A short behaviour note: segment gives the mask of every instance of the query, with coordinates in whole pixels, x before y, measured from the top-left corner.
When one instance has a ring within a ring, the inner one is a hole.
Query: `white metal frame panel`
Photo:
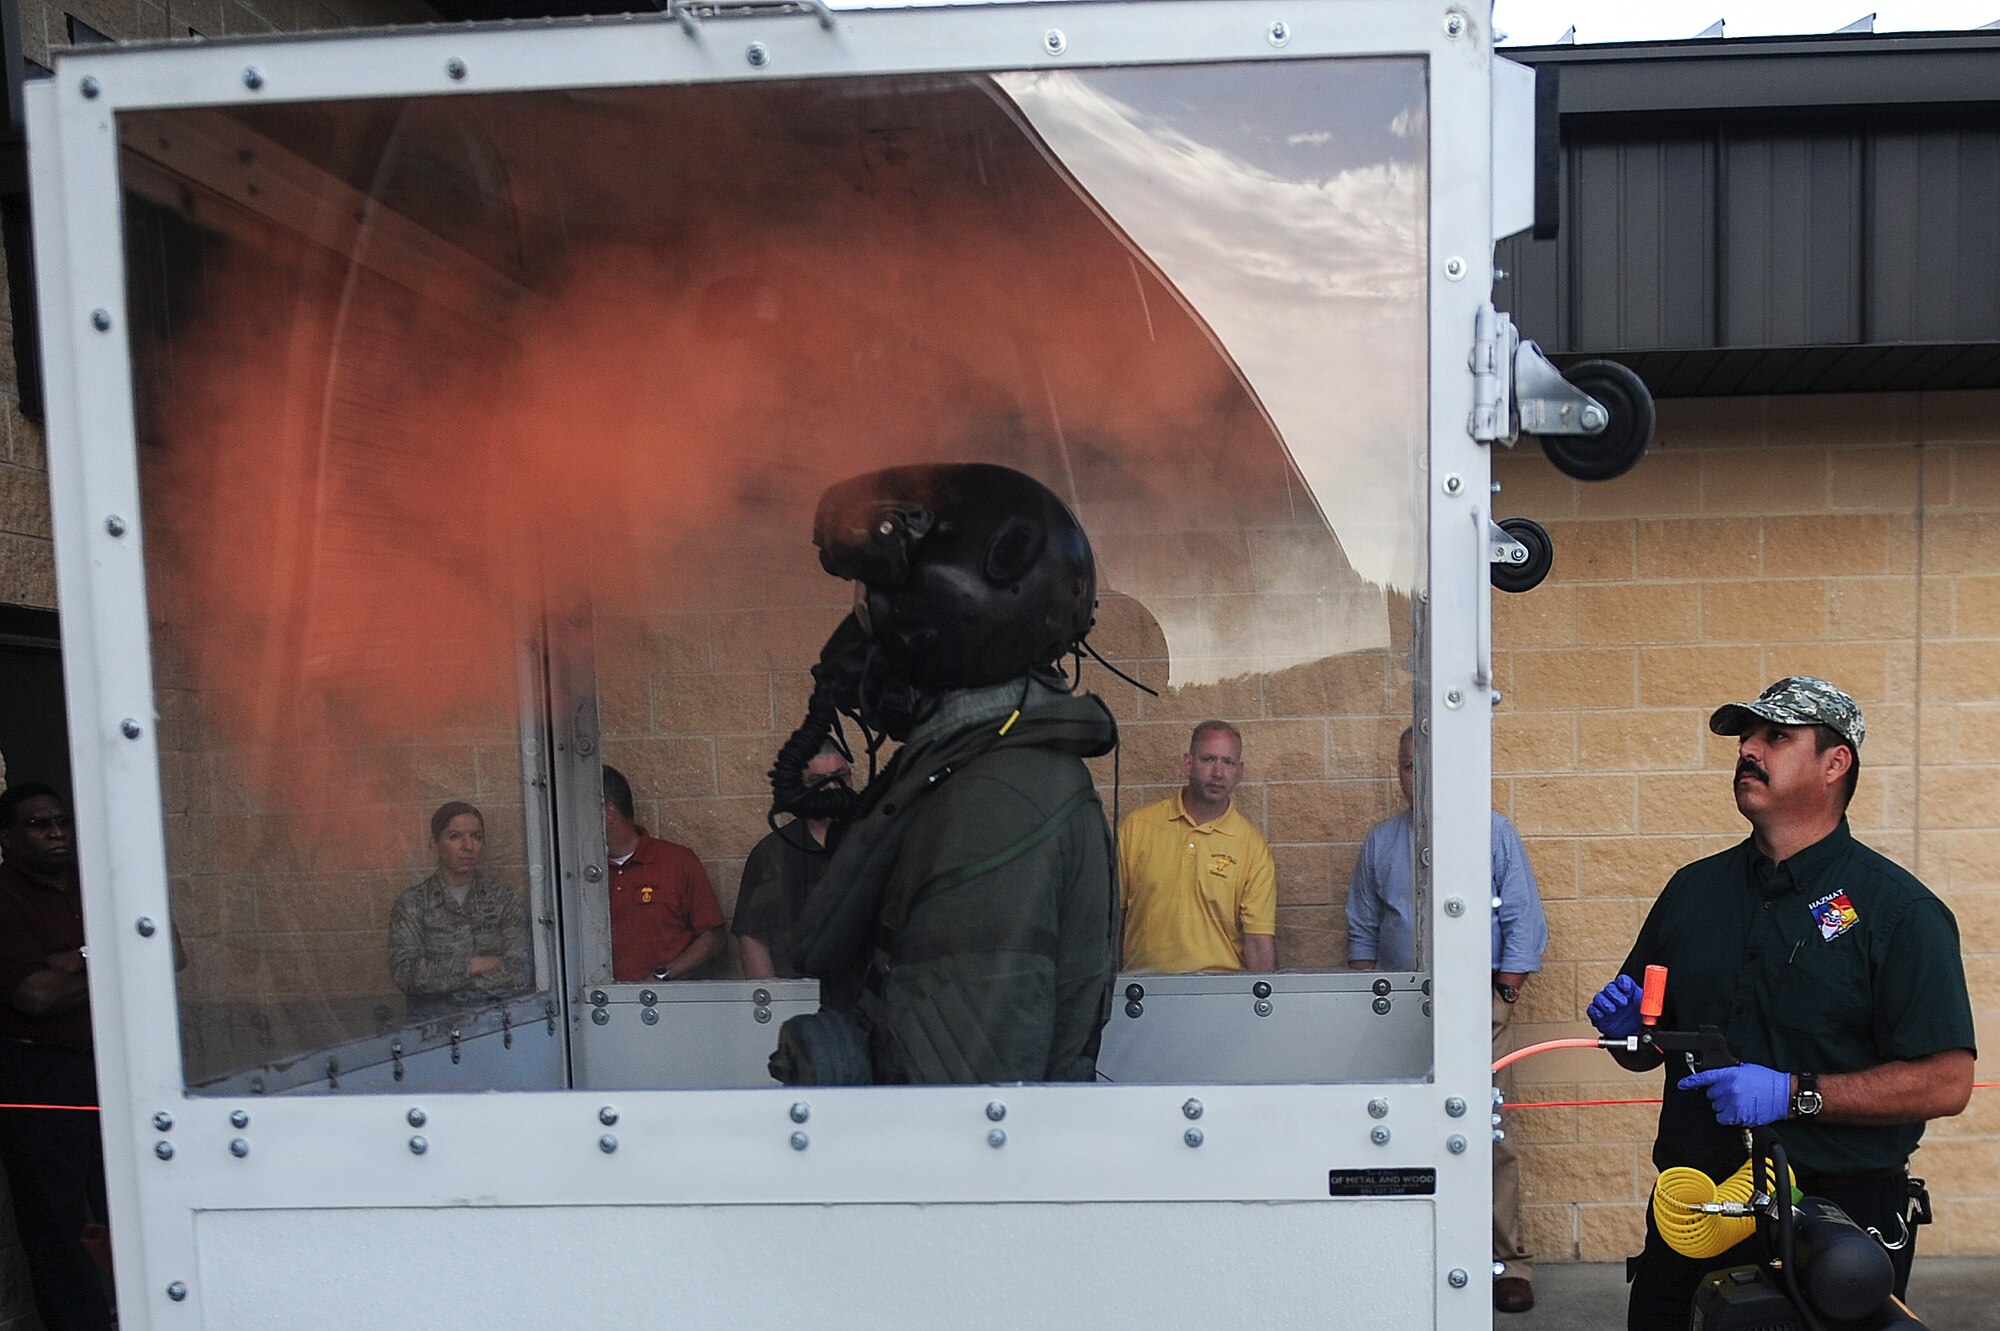
[[[88,924],[123,1326],[177,1328],[205,1325],[196,1218],[205,1211],[435,1208],[440,1252],[467,1206],[672,1208],[692,1204],[790,1203],[802,1229],[842,1225],[840,1204],[1006,1202],[1025,1236],[1049,1203],[1309,1201],[1366,1212],[1383,1205],[1417,1208],[1434,1219],[1431,1246],[1392,1240],[1402,1226],[1350,1225],[1354,1268],[1390,1273],[1419,1296],[1395,1325],[1478,1326],[1489,1322],[1488,955],[1489,640],[1485,544],[1488,456],[1466,433],[1474,392],[1466,360],[1475,314],[1491,289],[1491,45],[1484,8],[1406,0],[1176,0],[839,13],[827,28],[803,14],[759,14],[705,22],[691,35],[666,18],[92,51],[59,57],[55,79],[30,89],[31,155],[47,376],[51,475]],[[1430,70],[1429,658],[1416,663],[1431,742],[1430,826],[1481,830],[1431,845],[1436,1071],[1432,1082],[1365,1085],[1011,1087],[649,1092],[199,1099],[184,1096],[175,1016],[128,347],[125,338],[116,113],[149,108],[762,78],[1366,55],[1422,57]],[[1285,1320],[1345,1305],[1345,1282],[1319,1262],[1262,1251],[1256,1280],[1236,1285],[1240,1321]],[[1327,1168],[1435,1167],[1435,1200],[1327,1202]],[[557,1222],[538,1268],[551,1280],[603,1281],[608,1270],[572,1260]],[[1128,1276],[1111,1262],[1076,1315],[1120,1320]],[[447,1325],[453,1294],[445,1284],[398,1321]],[[825,1308],[824,1325],[870,1323],[866,1305]],[[1005,1147],[990,1145],[993,1106],[1004,1106]]]

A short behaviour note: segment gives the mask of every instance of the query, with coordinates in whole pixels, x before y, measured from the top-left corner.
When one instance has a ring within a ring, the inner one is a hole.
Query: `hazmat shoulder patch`
[[[1812,903],[1809,910],[1824,940],[1830,940],[1845,932],[1858,923],[1859,915],[1845,892],[1836,892],[1823,897]]]

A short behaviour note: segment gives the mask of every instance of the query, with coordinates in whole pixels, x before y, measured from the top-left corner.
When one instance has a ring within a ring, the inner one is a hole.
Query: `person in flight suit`
[[[846,808],[839,843],[793,931],[802,970],[822,980],[822,1010],[786,1022],[771,1068],[786,1083],[957,1083],[1092,1080],[1119,947],[1110,832],[1084,759],[1111,751],[1117,727],[1099,698],[1080,695],[1052,664],[1079,646],[1093,619],[1096,571],[1087,538],[1066,505],[1037,480],[1002,466],[963,464],[896,468],[842,481],[821,498],[814,531],[824,569],[857,583],[856,606],[823,650],[805,722],[784,747],[773,770],[775,812],[841,814],[806,790],[805,767],[841,711],[858,718],[867,734],[904,741],[891,763]]]

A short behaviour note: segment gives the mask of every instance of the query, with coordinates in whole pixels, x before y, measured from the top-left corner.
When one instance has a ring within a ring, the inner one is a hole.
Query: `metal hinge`
[[[1586,436],[1602,434],[1611,419],[1605,406],[1569,382],[1534,342],[1522,340],[1510,316],[1487,303],[1475,315],[1475,335],[1468,363],[1474,375],[1474,407],[1467,427],[1474,441],[1512,446],[1523,432],[1539,436]]]
[[[1468,363],[1474,375],[1474,405],[1467,429],[1476,442],[1513,444],[1517,436],[1512,407],[1513,368],[1519,336],[1511,317],[1485,302],[1475,316],[1475,335]]]

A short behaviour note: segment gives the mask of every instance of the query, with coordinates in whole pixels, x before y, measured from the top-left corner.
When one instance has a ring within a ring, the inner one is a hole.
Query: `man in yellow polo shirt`
[[[1124,927],[1124,967],[1130,971],[1171,972],[1277,969],[1275,875],[1269,846],[1257,829],[1231,807],[1232,792],[1244,775],[1241,732],[1225,721],[1206,720],[1195,728],[1180,768],[1188,784],[1170,797],[1132,812],[1120,825],[1118,843]]]

